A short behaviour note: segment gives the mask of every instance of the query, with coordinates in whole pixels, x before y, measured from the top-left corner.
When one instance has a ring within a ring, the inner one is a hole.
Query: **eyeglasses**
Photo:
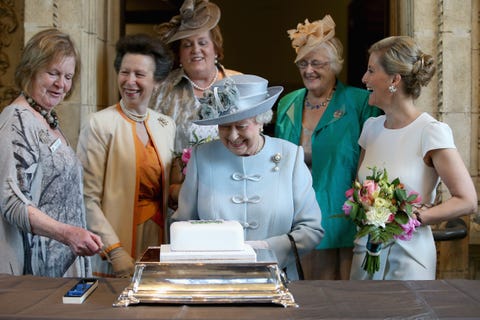
[[[316,60],[309,61],[303,60],[299,60],[301,61],[297,61],[296,64],[299,69],[306,69],[309,65],[314,69],[321,69],[325,68],[329,63],[330,65],[330,61],[326,61],[324,62]]]

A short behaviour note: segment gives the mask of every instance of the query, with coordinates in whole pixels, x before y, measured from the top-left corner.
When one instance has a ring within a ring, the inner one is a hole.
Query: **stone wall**
[[[471,79],[472,115],[472,135],[471,152],[473,164],[477,172],[480,165],[479,150],[480,143],[479,138],[479,131],[480,129],[478,124],[480,105],[480,0],[472,1],[471,15],[472,37],[471,51],[472,51]],[[470,250],[469,254],[470,260],[470,278],[475,279],[480,279],[480,215],[471,219],[470,230]],[[480,181],[477,173],[476,180],[477,194],[480,189]]]
[[[15,67],[18,63],[19,59],[19,53],[23,46],[24,33],[23,24],[23,10],[24,12],[23,0],[2,0],[0,3],[0,110],[14,99],[19,93],[14,84],[14,75]]]
[[[13,74],[21,49],[26,41],[34,34],[44,29],[54,27],[70,34],[80,51],[82,60],[82,68],[80,77],[75,90],[69,100],[63,102],[57,109],[62,130],[70,141],[71,145],[75,148],[82,122],[88,114],[115,102],[118,96],[115,85],[109,85],[115,78],[112,66],[114,50],[114,44],[120,36],[120,1],[111,0],[3,0],[0,4],[0,73],[2,77],[0,83],[0,107],[7,105],[17,93],[13,94]]]
[[[475,183],[477,190],[479,186],[478,169],[479,165],[478,152],[478,113],[479,71],[478,64],[479,58],[478,45],[479,1],[449,0],[424,0],[420,1],[407,1],[412,7],[410,20],[412,35],[421,45],[425,52],[432,54],[437,60],[437,73],[431,84],[425,89],[417,102],[417,106],[430,113],[438,119],[449,124],[453,131],[456,145]],[[438,257],[438,263],[437,274],[439,278],[468,278],[470,272],[468,268],[468,255],[469,244],[476,244],[480,240],[479,225],[474,222],[472,217],[465,219],[470,230],[467,239],[437,243]],[[440,194],[444,199],[449,197],[448,191],[442,185]],[[435,227],[442,229],[445,223]]]

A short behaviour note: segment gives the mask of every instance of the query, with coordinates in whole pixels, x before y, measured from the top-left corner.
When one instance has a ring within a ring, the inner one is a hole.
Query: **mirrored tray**
[[[187,304],[223,304],[228,303],[251,304],[275,304],[287,307],[297,307],[292,294],[287,290],[285,275],[279,268],[274,253],[270,250],[257,250],[257,262],[251,263],[160,263],[160,247],[150,247],[136,264],[134,275],[131,282],[112,305],[118,307],[142,303]]]

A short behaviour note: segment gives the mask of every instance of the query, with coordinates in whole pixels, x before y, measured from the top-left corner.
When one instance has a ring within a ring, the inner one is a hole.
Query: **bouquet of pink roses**
[[[352,189],[347,190],[345,194],[347,198],[343,206],[343,210],[347,218],[351,219],[358,226],[357,238],[368,235],[367,250],[362,266],[365,271],[372,275],[380,269],[380,252],[382,245],[398,239],[403,240],[411,240],[416,227],[420,226],[420,222],[415,218],[412,212],[412,208],[413,204],[421,202],[421,198],[419,194],[415,192],[411,192],[407,194],[403,184],[397,178],[390,182],[388,176],[386,169],[379,170],[375,167],[371,169],[373,175],[367,176],[362,185],[359,181],[354,181]]]

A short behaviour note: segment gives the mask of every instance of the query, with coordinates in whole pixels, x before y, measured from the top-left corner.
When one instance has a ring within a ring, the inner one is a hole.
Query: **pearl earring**
[[[397,89],[395,86],[391,85],[390,85],[388,89],[390,93],[394,93],[398,90]]]
[[[218,57],[216,54],[215,57],[214,63],[217,64],[218,64]]]

